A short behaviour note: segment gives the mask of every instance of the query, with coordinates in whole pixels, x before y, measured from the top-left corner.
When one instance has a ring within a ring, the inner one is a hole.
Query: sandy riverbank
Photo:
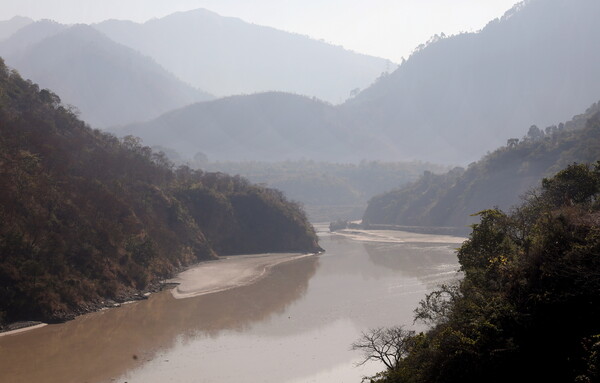
[[[17,329],[0,332],[0,337],[4,336],[13,335],[21,333],[46,326],[48,324],[44,323],[39,323],[37,324],[20,328]]]
[[[332,234],[342,235],[357,241],[370,242],[401,243],[433,243],[456,244],[460,244],[468,238],[448,235],[441,235],[423,234],[403,231],[391,230],[371,230],[349,229],[345,229],[343,230],[336,231]]]
[[[171,290],[173,297],[179,299],[193,297],[223,291],[253,283],[265,276],[271,268],[277,265],[310,256],[314,256],[315,254],[282,253],[245,255],[224,257],[218,260],[203,262],[181,273],[176,277],[167,282],[178,283],[178,286]]]

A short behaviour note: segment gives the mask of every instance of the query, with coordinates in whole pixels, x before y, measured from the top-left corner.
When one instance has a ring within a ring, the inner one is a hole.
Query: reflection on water
[[[370,261],[377,265],[385,267],[396,271],[402,275],[408,277],[416,278],[422,283],[427,286],[428,290],[434,289],[442,283],[452,277],[458,277],[456,270],[456,258],[449,259],[448,254],[449,248],[457,247],[457,244],[423,243],[365,243],[364,248],[369,257]]]
[[[199,337],[217,337],[220,331],[231,330],[242,332],[253,322],[264,321],[272,314],[284,312],[289,303],[300,298],[306,291],[308,281],[318,267],[318,257],[311,257],[280,266],[268,277],[248,287],[182,300],[175,300],[168,291],[152,296],[148,300],[80,317],[73,321],[58,325],[51,325],[19,335],[0,338],[0,360],[2,364],[0,371],[0,382],[92,382],[107,381],[148,360],[159,350],[172,347],[178,342],[187,342]]]
[[[320,245],[328,251],[319,257],[311,257],[277,266],[267,277],[252,285],[190,299],[176,300],[167,292],[152,296],[149,300],[81,317],[69,323],[49,326],[23,334],[0,338],[0,382],[167,382],[301,382],[312,381],[359,382],[361,376],[382,369],[376,364],[357,369],[352,364],[361,356],[349,351],[349,345],[365,330],[372,327],[399,324],[412,325],[413,309],[425,293],[440,283],[455,278],[457,266],[452,244],[400,243],[365,243],[335,235],[322,234]]]

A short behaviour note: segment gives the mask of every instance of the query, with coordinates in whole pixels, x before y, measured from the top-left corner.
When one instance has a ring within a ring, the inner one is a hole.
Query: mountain
[[[68,28],[67,26],[50,20],[42,20],[37,22],[33,22],[21,28],[5,40],[0,42],[0,55],[6,58],[19,56],[28,50],[33,46],[52,36],[53,36]]]
[[[20,29],[28,25],[29,24],[33,23],[33,20],[28,18],[19,16],[16,16],[9,20],[0,21],[0,41],[5,40],[16,32]]]
[[[393,70],[396,66],[388,60],[355,53],[336,46],[302,36],[248,23],[236,18],[224,17],[203,9],[177,13],[140,24],[127,21],[110,20],[94,26],[115,41],[135,49],[152,58],[184,81],[218,96],[224,96],[272,91],[282,91],[316,97],[334,103],[340,103],[347,99],[353,90],[369,86],[382,72]]]
[[[600,3],[592,0],[530,0],[517,6],[479,32],[438,39],[419,49],[393,73],[379,78],[373,85],[342,105],[336,107],[302,97],[271,92],[237,97],[197,105],[171,112],[153,121],[127,128],[123,131],[142,137],[147,143],[164,145],[190,156],[199,151],[209,154],[209,160],[246,160],[269,161],[301,158],[336,162],[370,160],[397,161],[419,160],[448,164],[465,164],[473,161],[514,137],[518,137],[532,124],[546,126],[556,121],[564,121],[600,98],[600,51],[593,49],[600,34],[595,22],[595,15],[600,14]],[[135,24],[120,24],[134,36]],[[203,12],[176,15],[183,19]],[[319,83],[315,77],[305,83]],[[176,59],[182,65],[187,65],[183,59]]]
[[[395,143],[397,156],[445,163],[466,164],[504,143],[508,138],[520,136],[522,131],[534,123],[545,127],[556,121],[564,121],[600,98],[600,51],[594,48],[600,38],[600,31],[597,27],[597,16],[600,12],[600,2],[593,0],[528,0],[517,5],[501,18],[493,21],[477,33],[465,33],[450,37],[438,36],[418,50],[394,72],[384,77],[345,104],[343,108],[350,118],[362,125],[378,131],[380,136]]]
[[[55,94],[23,79],[0,61],[0,328],[6,322],[25,320],[60,321],[79,313],[99,308],[109,299],[120,301],[130,300],[184,266],[220,255],[271,252],[311,252],[319,250],[316,234],[298,205],[287,201],[280,192],[251,184],[241,177],[231,177],[221,173],[205,173],[184,167],[175,169],[162,153],[154,153],[131,136],[121,140],[113,136],[90,128],[63,105]]]
[[[596,103],[583,114],[575,117],[565,124],[553,125],[543,130],[533,126],[522,140],[512,139],[504,146],[487,155],[480,160],[470,165],[467,169],[457,168],[445,174],[438,175],[427,172],[417,181],[402,188],[372,198],[363,216],[363,222],[369,224],[382,224],[408,226],[464,226],[478,219],[469,216],[492,206],[507,209],[519,203],[520,197],[525,195],[533,188],[539,186],[542,179],[573,163],[593,163],[600,158],[600,103]]]
[[[53,89],[66,103],[74,105],[80,110],[82,118],[96,127],[105,127],[150,119],[172,109],[198,101],[209,99],[209,95],[185,84],[166,71],[151,59],[113,41],[89,26],[79,25],[68,27],[47,21],[32,24],[22,29],[0,45],[0,54],[5,54],[6,63],[17,69],[26,77],[46,88]]]
[[[279,161],[291,159],[308,159],[328,161],[352,161],[363,154],[383,149],[368,146],[376,139],[367,131],[362,131],[358,126],[350,130],[351,122],[345,121],[336,108],[329,104],[303,96],[277,92],[269,92],[246,96],[233,96],[213,101],[194,104],[165,114],[154,120],[144,123],[130,125],[113,131],[120,135],[132,135],[141,137],[147,145],[159,145],[174,149],[191,159],[198,151],[204,153],[211,160],[246,161],[250,160],[271,161]]]

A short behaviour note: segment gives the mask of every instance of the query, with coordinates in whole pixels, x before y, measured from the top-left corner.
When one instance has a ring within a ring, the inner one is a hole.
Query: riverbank
[[[400,243],[432,243],[455,244],[460,244],[466,240],[465,237],[450,235],[438,235],[417,233],[397,230],[376,230],[354,229],[342,229],[332,232],[332,234],[342,235],[357,241],[366,242]]]
[[[246,286],[256,282],[266,276],[272,268],[280,264],[315,255],[317,253],[268,253],[264,254],[240,255],[222,257],[216,260],[204,261],[191,266],[179,272],[174,278],[153,283],[146,289],[141,291],[131,291],[116,298],[91,303],[81,307],[76,313],[66,316],[60,321],[55,321],[51,323],[62,323],[72,320],[81,315],[117,307],[125,304],[147,299],[151,294],[172,288],[171,292],[174,298],[179,299],[187,298],[224,291],[238,287]],[[42,327],[48,324],[40,321],[27,321],[9,324],[0,330],[0,336],[13,335]]]
[[[167,281],[178,285],[171,291],[174,298],[179,299],[187,298],[224,291],[234,288],[249,285],[265,277],[274,266],[284,263],[315,255],[315,253],[308,254],[292,253],[276,253],[272,254],[266,254],[244,255],[224,257],[217,260],[202,262],[181,273],[175,278]]]

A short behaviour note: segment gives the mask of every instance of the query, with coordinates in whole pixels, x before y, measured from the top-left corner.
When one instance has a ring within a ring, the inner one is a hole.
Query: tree
[[[363,351],[363,360],[357,365],[362,365],[368,361],[380,361],[390,370],[394,370],[400,361],[408,355],[414,343],[415,332],[406,330],[401,325],[388,328],[378,328],[372,329],[367,332],[363,332],[361,338],[352,344],[351,349],[355,351]]]
[[[532,125],[529,129],[527,134],[527,138],[536,141],[541,139],[544,138],[544,131],[540,129],[535,125]]]
[[[565,204],[577,204],[590,202],[600,190],[600,164],[597,164],[595,170],[590,169],[589,165],[573,163],[550,179],[546,178],[542,179],[542,186],[545,196],[551,203],[556,205]]]
[[[507,140],[507,146],[512,149],[513,148],[514,148],[518,145],[519,141],[519,139],[517,138],[511,138]]]

